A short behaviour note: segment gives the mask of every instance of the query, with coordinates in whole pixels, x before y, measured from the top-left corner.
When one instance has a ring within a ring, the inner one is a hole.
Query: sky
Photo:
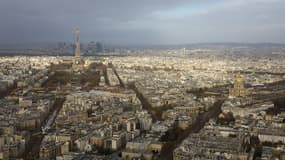
[[[73,42],[74,38],[74,29],[79,28],[81,32],[81,39],[83,42],[96,41],[113,44],[184,44],[208,42],[232,42],[255,43],[264,42],[281,43],[285,43],[285,0],[0,0],[0,44],[27,43],[62,42]]]

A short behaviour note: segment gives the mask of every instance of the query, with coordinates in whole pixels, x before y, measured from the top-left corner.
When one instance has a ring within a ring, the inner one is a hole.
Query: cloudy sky
[[[93,41],[102,41],[106,43],[119,44],[179,44],[203,42],[272,42],[285,43],[285,0],[0,0],[0,43],[11,43],[56,42],[65,41],[72,42],[74,38],[73,32],[74,28],[79,27],[81,31],[81,38],[83,42]]]

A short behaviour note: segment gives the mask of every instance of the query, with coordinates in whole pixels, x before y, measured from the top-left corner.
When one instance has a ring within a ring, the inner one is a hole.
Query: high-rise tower
[[[76,32],[76,46],[75,53],[75,57],[80,57],[80,33],[79,29],[76,29],[75,34]]]
[[[76,29],[75,34],[76,32],[76,42],[75,55],[73,61],[72,69],[76,71],[83,69],[84,63],[83,59],[81,58],[80,47],[80,33],[79,29]]]

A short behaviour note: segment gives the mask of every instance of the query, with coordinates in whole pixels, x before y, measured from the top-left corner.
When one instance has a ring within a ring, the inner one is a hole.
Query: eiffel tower
[[[80,51],[80,33],[79,29],[76,29],[75,34],[76,32],[76,44],[75,55],[73,59],[73,63],[72,68],[74,71],[78,71],[83,69],[84,63],[83,59],[81,58]]]

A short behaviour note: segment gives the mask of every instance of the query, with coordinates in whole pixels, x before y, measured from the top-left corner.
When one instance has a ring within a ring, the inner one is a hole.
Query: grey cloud
[[[46,1],[42,0],[0,0],[0,43],[39,42],[48,42],[69,41],[73,40],[72,29],[78,26],[81,30],[83,41],[98,40],[118,44],[170,44],[200,42],[223,42],[227,41],[236,42],[278,42],[285,43],[284,32],[285,19],[281,16],[285,14],[285,2],[281,0],[237,0],[233,1],[223,0],[217,0],[215,4],[210,0],[178,0],[81,0],[50,0]],[[158,13],[172,13],[177,11],[178,16],[173,16],[159,17]],[[192,10],[196,7],[202,8],[202,12],[192,13]],[[179,8],[189,9],[190,14],[187,10],[179,14]]]

